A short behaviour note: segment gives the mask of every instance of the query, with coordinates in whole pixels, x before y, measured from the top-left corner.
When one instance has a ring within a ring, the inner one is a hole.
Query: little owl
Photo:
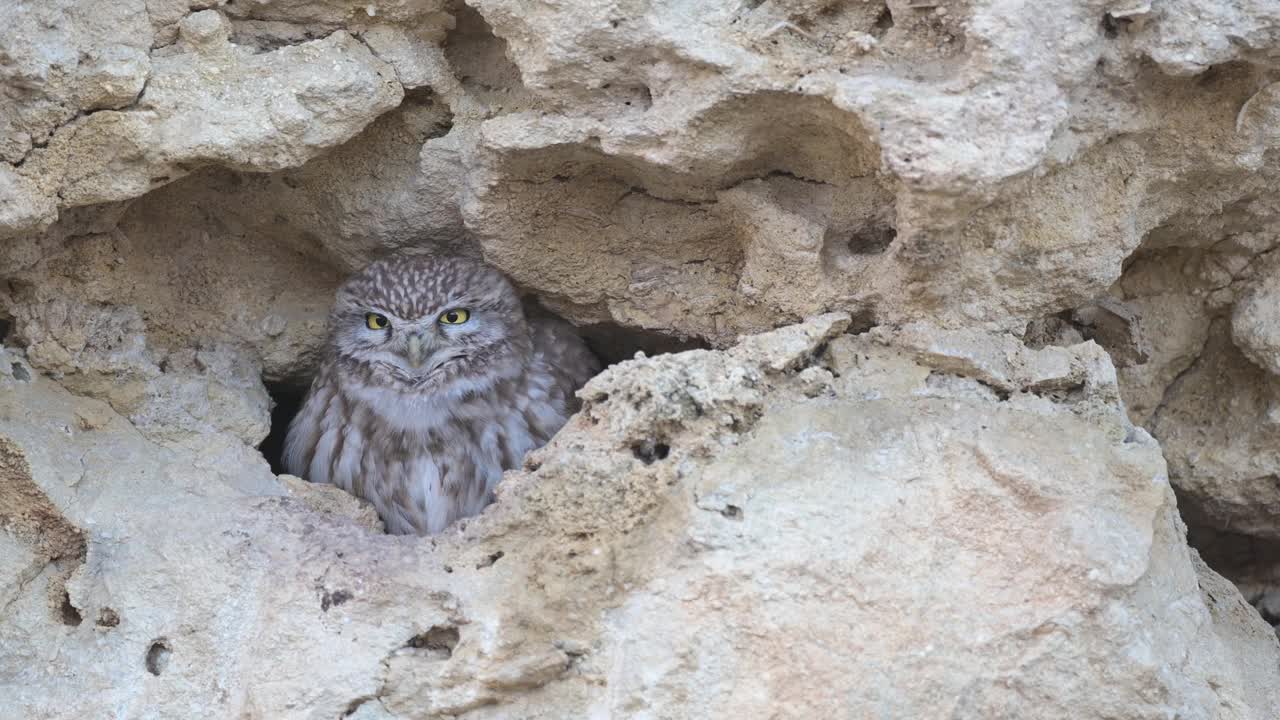
[[[400,254],[374,262],[340,286],[330,316],[326,354],[300,412],[290,424],[283,458],[288,471],[316,482],[331,483],[373,503],[391,533],[435,534],[459,518],[477,514],[489,503],[504,470],[519,466],[527,452],[546,443],[574,411],[574,391],[599,369],[598,362],[569,324],[552,317],[526,317],[515,289],[503,275],[485,264],[456,257]]]

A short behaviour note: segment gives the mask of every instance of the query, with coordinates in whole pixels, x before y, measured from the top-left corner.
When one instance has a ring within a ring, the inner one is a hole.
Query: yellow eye
[[[387,328],[389,325],[389,320],[383,315],[376,313],[367,313],[365,317],[367,328],[374,330],[381,330]]]
[[[454,325],[463,324],[469,320],[470,314],[467,309],[455,309],[449,310],[440,315],[439,320],[440,323]]]

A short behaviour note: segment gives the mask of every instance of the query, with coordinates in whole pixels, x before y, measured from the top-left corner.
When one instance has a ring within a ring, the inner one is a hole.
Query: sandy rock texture
[[[1279,12],[1263,0],[1069,0],[1055,4],[962,0],[557,0],[0,0],[0,688],[29,717],[798,717],[802,716],[1276,718],[1277,643],[1260,616],[1280,623],[1280,202]],[[651,356],[615,366],[584,390],[585,410],[505,485],[501,502],[482,517],[429,541],[382,536],[367,506],[271,471],[267,456],[316,364],[332,291],[346,273],[386,251],[412,244],[481,257],[505,271],[536,302],[576,323],[606,360]]]
[[[1188,29],[1173,10],[1111,2],[1071,4],[1049,14],[999,3],[707,2],[695,14],[677,3],[433,3],[239,2],[191,12],[167,23],[137,0],[131,38],[151,37],[152,48],[139,59],[128,104],[37,124],[36,107],[75,107],[90,68],[69,72],[11,38],[29,76],[10,121],[36,140],[15,149],[1,181],[14,253],[39,258],[41,241],[83,231],[70,227],[29,234],[68,208],[116,203],[158,188],[120,213],[136,243],[153,234],[172,248],[189,227],[209,230],[220,258],[242,237],[261,253],[285,246],[348,270],[388,247],[430,241],[482,254],[578,323],[609,322],[728,344],[734,337],[827,310],[851,311],[863,323],[922,319],[1020,332],[1028,320],[1085,303],[1107,290],[1146,235],[1192,211],[1214,177],[1214,205],[1250,198],[1249,184],[1264,184],[1273,92],[1245,46],[1214,49],[1213,69],[1188,77],[1189,59],[1173,62],[1171,47],[1209,58],[1207,28]],[[19,3],[16,19],[58,29],[19,34],[22,42],[43,49],[87,44],[70,30],[99,18],[93,5],[65,2],[50,21],[54,5]],[[1261,37],[1262,6],[1219,19],[1222,37]],[[261,328],[220,328],[249,343],[264,344]]]
[[[499,502],[483,515],[431,540],[375,534],[357,507],[307,497],[309,486],[286,478],[287,493],[261,464],[241,463],[236,484],[209,478],[189,449],[156,444],[100,402],[72,395],[47,378],[4,376],[0,407],[8,553],[0,673],[9,708],[26,717],[168,716],[203,717],[703,717],[855,715],[1060,718],[1088,716],[1266,718],[1280,711],[1274,679],[1280,648],[1266,622],[1186,546],[1159,447],[1123,414],[1110,362],[1094,343],[1004,355],[989,348],[1017,341],[973,333],[951,335],[943,349],[916,332],[845,334],[849,316],[828,315],[717,351],[697,351],[619,363],[586,386],[584,409],[554,441],[504,481]]]

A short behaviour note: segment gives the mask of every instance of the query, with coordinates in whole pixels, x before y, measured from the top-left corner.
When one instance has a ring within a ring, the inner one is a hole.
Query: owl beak
[[[411,366],[416,369],[421,367],[426,358],[426,353],[421,335],[413,334],[408,337],[408,360]]]

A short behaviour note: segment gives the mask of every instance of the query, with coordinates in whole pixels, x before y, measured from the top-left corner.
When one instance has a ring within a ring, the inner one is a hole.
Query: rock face
[[[1273,718],[1280,715],[1280,649],[1264,618],[1280,621],[1280,266],[1277,262],[1280,14],[1269,2],[1084,0],[1056,3],[776,0],[517,2],[513,0],[14,0],[0,3],[0,694],[17,717],[992,717]],[[407,244],[486,258],[542,305],[581,326],[605,358],[697,347],[617,364],[583,390],[584,411],[505,484],[493,509],[433,539],[387,538],[366,506],[272,470],[264,455],[316,364],[330,294],[346,272]]]
[[[728,351],[697,351],[621,363],[587,385],[584,409],[554,441],[504,481],[499,502],[483,515],[434,540],[384,536],[289,478],[287,496],[260,463],[238,463],[236,486],[210,477],[190,449],[157,445],[99,402],[75,397],[44,378],[5,378],[0,403],[13,566],[23,585],[7,599],[0,670],[10,707],[24,717],[94,716],[106,708],[144,708],[156,716],[243,717],[700,717],[860,715],[986,717],[1274,717],[1280,709],[1274,678],[1280,655],[1274,635],[1253,609],[1186,546],[1158,445],[1121,410],[1111,364],[1094,343],[1005,356],[983,350],[1006,340],[972,333],[952,335],[942,350],[922,330],[843,335],[849,317],[836,315],[747,340]]]

